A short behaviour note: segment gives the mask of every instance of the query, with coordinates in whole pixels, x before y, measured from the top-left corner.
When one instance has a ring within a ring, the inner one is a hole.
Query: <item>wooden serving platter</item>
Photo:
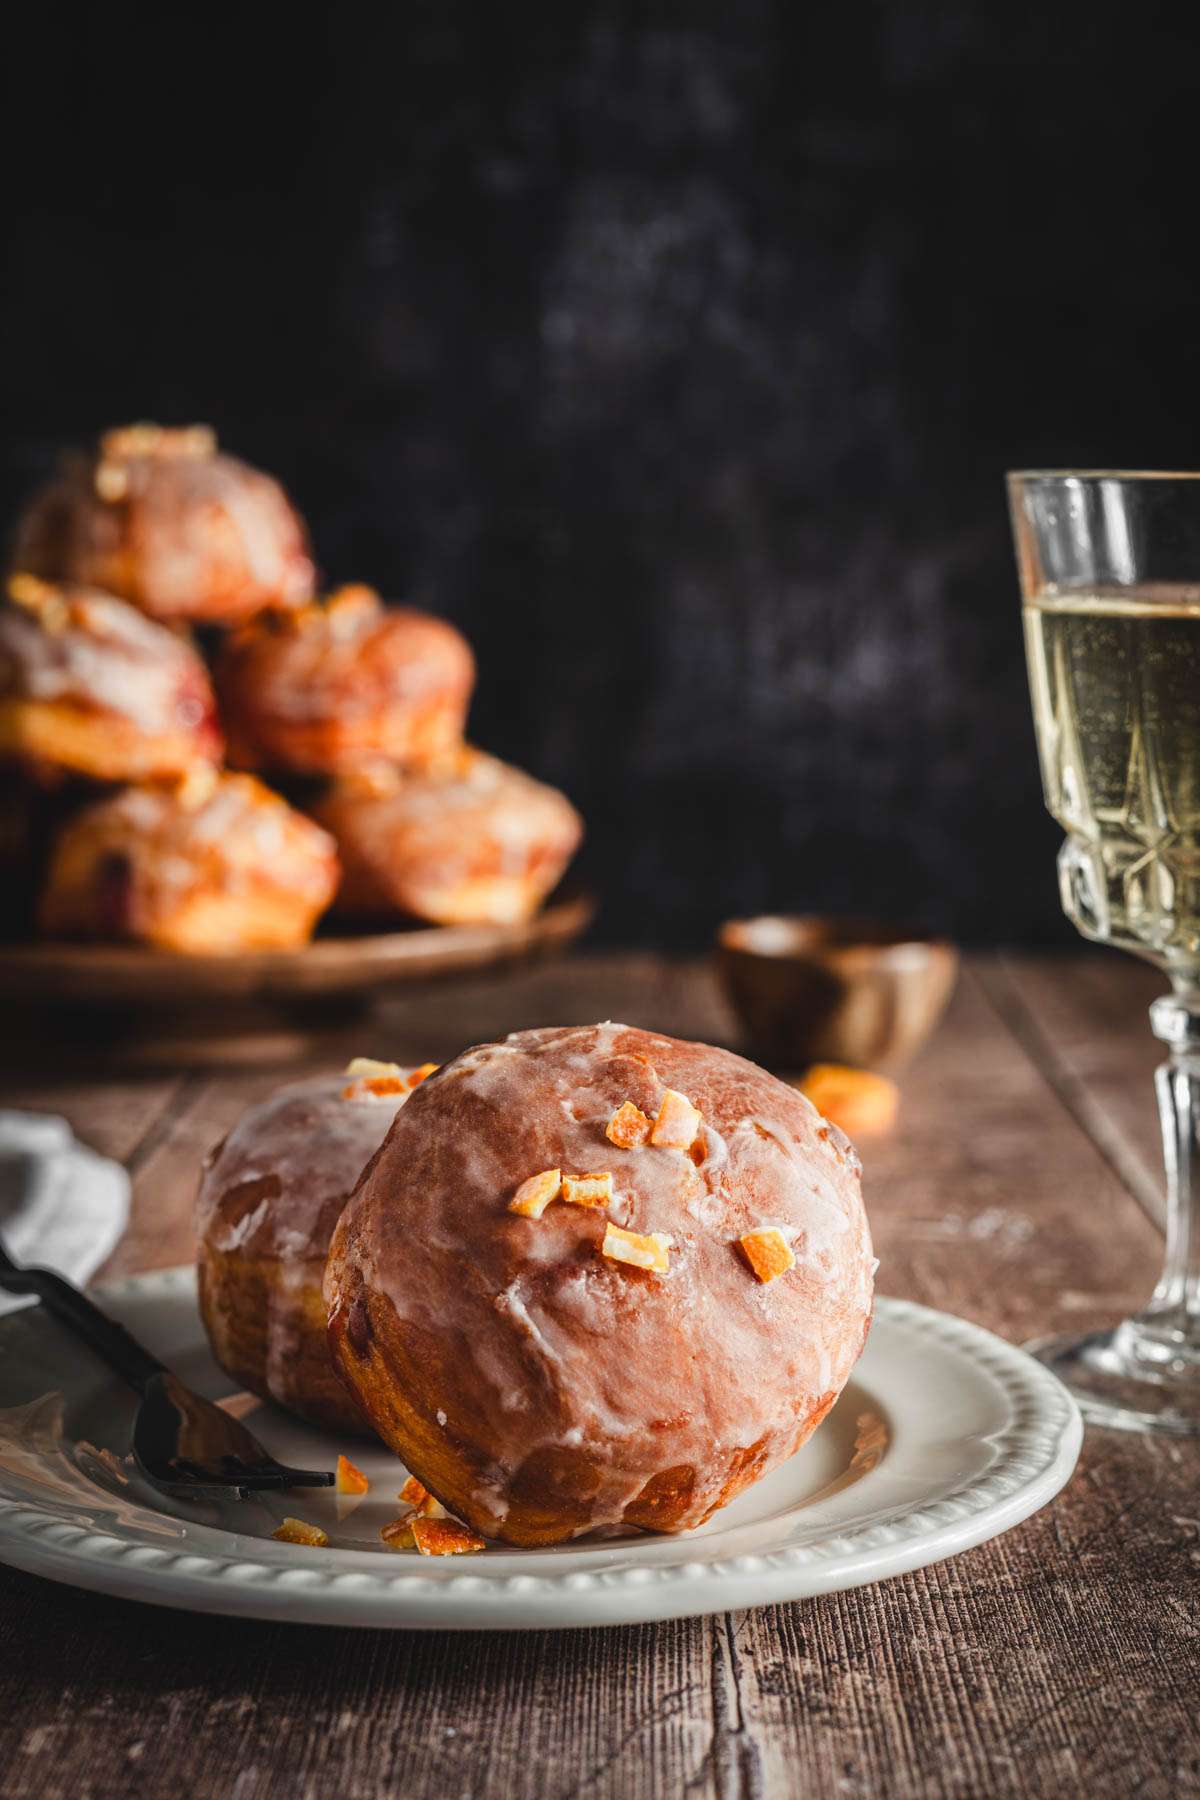
[[[166,1005],[370,995],[385,986],[490,967],[570,943],[586,928],[596,909],[590,896],[578,893],[553,902],[531,920],[515,925],[430,926],[370,934],[318,937],[300,950],[187,956],[122,945],[43,942],[0,947],[0,996],[48,1005]]]
[[[374,1002],[409,985],[493,970],[562,951],[586,929],[597,910],[590,894],[576,891],[554,898],[534,919],[515,925],[425,926],[356,935],[320,936],[297,951],[187,956],[122,945],[42,942],[0,946],[0,999],[21,1010],[22,1028],[0,1052],[0,1063],[32,1066],[46,1060],[60,1067],[192,1069],[289,1062],[311,1055],[322,1033],[361,1018]]]

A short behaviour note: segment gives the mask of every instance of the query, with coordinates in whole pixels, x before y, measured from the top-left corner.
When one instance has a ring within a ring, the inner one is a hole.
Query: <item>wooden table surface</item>
[[[198,1617],[108,1600],[0,1569],[0,1793],[6,1796],[228,1796],[232,1800],[496,1795],[627,1800],[664,1796],[1172,1796],[1200,1792],[1200,1445],[1090,1430],[1078,1472],[1059,1499],[1019,1529],[953,1560],[871,1588],[734,1615],[596,1632],[449,1635],[338,1631]],[[1064,959],[974,958],[965,969],[945,1024],[904,1078],[901,1120],[890,1138],[861,1145],[882,1290],[961,1313],[1018,1342],[1040,1332],[1104,1322],[1145,1299],[1159,1267],[1160,1164],[1150,1074],[1158,1055],[1144,1012],[1161,983],[1117,954]],[[370,1033],[333,1031],[319,1047],[325,1062],[358,1052],[418,1063],[516,1027],[617,1017],[678,1034],[734,1042],[733,1026],[704,966],[611,954],[406,995],[381,1009]],[[197,1160],[277,1071],[212,1076],[9,1080],[6,1103],[62,1111],[85,1140],[128,1163],[134,1177],[134,1220],[108,1271],[116,1275],[175,1263],[191,1256],[189,1214]]]

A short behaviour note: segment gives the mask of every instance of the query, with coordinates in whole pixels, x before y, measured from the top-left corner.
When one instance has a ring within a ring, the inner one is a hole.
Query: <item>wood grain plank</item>
[[[106,1156],[127,1163],[144,1140],[149,1139],[177,1102],[183,1083],[179,1077],[147,1078],[122,1082],[97,1082],[71,1076],[65,1078],[5,1077],[3,1081],[3,1104],[8,1107],[60,1114],[67,1118],[79,1139]]]
[[[1098,952],[1067,960],[1001,955],[979,963],[990,993],[1030,1055],[1153,1220],[1162,1222],[1164,1205],[1162,1150],[1153,1085],[1153,1072],[1165,1058],[1164,1048],[1151,1031],[1147,1015],[1151,1000],[1167,990],[1167,980],[1150,966],[1112,952]]]
[[[193,1618],[91,1597],[0,1570],[0,1795],[176,1796],[412,1796],[611,1797],[812,1795],[1006,1800],[1085,1792],[1097,1799],[1200,1793],[1195,1697],[1200,1650],[1200,1454],[1195,1445],[1089,1432],[1080,1471],[1058,1502],[1007,1536],[935,1568],[852,1593],[725,1618],[598,1632],[461,1636],[334,1632]],[[904,1077],[897,1132],[861,1145],[883,1289],[961,1312],[1014,1339],[1110,1317],[1142,1297],[1158,1264],[1159,1238],[1091,1125],[1091,1105],[1109,1112],[1125,1053],[1105,1037],[1100,1020],[1128,1007],[1128,977],[1097,975],[1086,1010],[1071,1000],[1073,965],[1048,964],[1054,980],[1039,999],[1022,974],[1015,1003],[997,1002],[990,965],[970,965],[941,1031]],[[405,997],[381,1010],[370,1044],[351,1026],[328,1035],[322,1061],[358,1051],[420,1060],[520,1025],[613,1016],[726,1042],[735,1031],[706,967],[610,956]],[[122,1267],[176,1260],[187,1243],[196,1160],[276,1071],[191,1081],[137,1159],[135,1216]],[[1028,1017],[1055,1046],[1088,1105],[1072,1105],[1058,1070],[1029,1049]],[[102,1103],[133,1109],[139,1084],[104,1083]]]

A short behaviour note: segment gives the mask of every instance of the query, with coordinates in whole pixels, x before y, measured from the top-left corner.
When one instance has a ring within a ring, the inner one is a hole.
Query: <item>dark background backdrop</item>
[[[1040,808],[1001,474],[1014,463],[1194,467],[1198,235],[1195,220],[1196,33],[1184,8],[854,7],[761,4],[469,6],[446,0],[372,18],[347,8],[274,15],[43,9],[6,58],[10,272],[0,312],[5,447],[0,496],[6,520],[63,443],[132,417],[212,421],[227,447],[280,473],[310,521],[323,570],[426,604],[460,622],[479,650],[475,738],[568,789],[589,819],[588,874],[605,895],[608,937],[700,943],[721,915],[768,906],[893,911],[981,940],[1061,937],[1052,861],[1057,832]]]

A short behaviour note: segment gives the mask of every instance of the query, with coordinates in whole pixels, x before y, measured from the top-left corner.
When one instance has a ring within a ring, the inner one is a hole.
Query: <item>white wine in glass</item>
[[[1131,591],[1038,599],[1024,607],[1027,655],[1047,807],[1069,835],[1060,858],[1063,908],[1084,935],[1147,955],[1173,968],[1200,967],[1200,595]]]
[[[1163,1276],[1146,1308],[1110,1331],[1040,1342],[1035,1351],[1062,1376],[1093,1420],[1133,1428],[1200,1432],[1200,477],[1109,472],[1031,472],[1009,476],[1010,503],[1022,586],[1029,675],[1046,804],[1067,835],[1058,860],[1063,909],[1085,936],[1148,958],[1168,975],[1172,989],[1151,1008],[1151,1026],[1171,1051],[1157,1078],[1168,1182],[1167,1252]]]

